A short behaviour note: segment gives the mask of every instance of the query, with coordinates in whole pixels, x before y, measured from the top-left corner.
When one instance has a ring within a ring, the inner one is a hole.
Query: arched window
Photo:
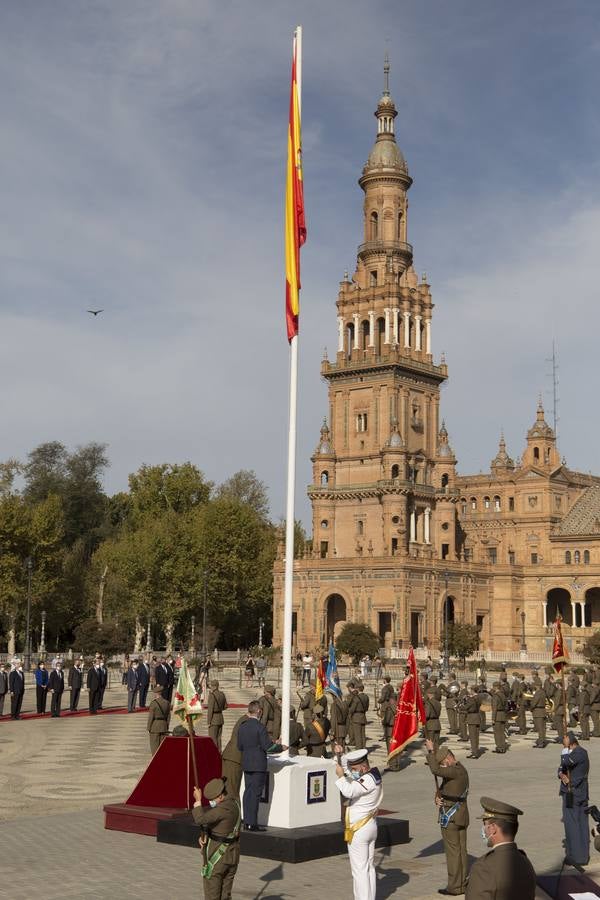
[[[362,335],[362,349],[366,351],[369,345],[370,329],[370,325],[369,320],[364,320],[361,327]]]
[[[369,238],[372,242],[378,239],[378,216],[377,212],[373,211],[370,216],[370,233]]]
[[[355,331],[353,323],[348,323],[346,330],[346,336],[347,340],[346,351],[347,358],[350,358],[353,350],[354,342]]]
[[[398,464],[394,464],[391,468],[391,479],[395,479],[399,477],[399,466]]]
[[[466,498],[461,498],[461,513],[462,515],[466,515],[467,511],[467,503]]]
[[[328,520],[325,519],[321,521],[321,528],[326,529],[328,528]]]
[[[402,212],[399,212],[397,218],[397,238],[398,240],[402,240],[402,222],[403,216]]]
[[[485,496],[484,499],[484,508],[489,511],[491,504],[489,496]]]
[[[470,501],[471,507],[472,510],[475,511],[477,510],[477,500],[475,497],[471,497]]]
[[[444,488],[448,486],[449,480],[449,476],[446,472],[442,475],[441,482],[441,487]]]
[[[566,550],[568,551],[565,551],[565,563],[566,565],[570,565],[572,560],[571,557],[571,551]]]
[[[494,497],[494,510],[498,512],[501,510],[501,498],[497,495],[495,496]]]
[[[539,461],[540,457],[540,452],[538,447],[534,447],[533,452],[534,460]]]
[[[576,564],[580,564],[581,560],[581,555],[579,550],[575,550],[577,551],[574,551],[574,563]]]
[[[323,471],[321,474],[321,485],[327,485],[329,482],[329,476],[328,471]]]
[[[584,550],[583,555],[583,563],[587,566],[590,562],[590,554],[589,550]]]
[[[544,452],[544,459],[546,464],[550,464],[550,448],[546,448]]]
[[[385,330],[385,318],[378,318],[376,324],[376,354],[381,357],[383,350],[384,346]]]
[[[364,524],[363,520],[357,520],[357,534],[359,535],[363,535],[364,531]]]

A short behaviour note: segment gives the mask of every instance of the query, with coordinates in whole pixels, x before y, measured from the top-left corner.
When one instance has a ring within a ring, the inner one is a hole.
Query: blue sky
[[[308,520],[304,487],[310,478],[310,457],[327,404],[318,369],[324,346],[336,347],[335,299],[344,268],[352,270],[361,236],[361,192],[356,183],[375,136],[373,112],[382,86],[382,59],[386,48],[391,56],[391,87],[399,112],[396,132],[414,181],[410,194],[409,230],[417,272],[428,272],[434,299],[433,355],[445,351],[451,377],[443,392],[443,412],[463,474],[487,468],[503,426],[511,455],[520,455],[540,391],[550,406],[547,358],[556,339],[560,366],[560,448],[573,468],[598,471],[597,364],[600,207],[600,117],[597,99],[600,21],[593,2],[341,2],[117,0],[25,0],[0,7],[0,58],[2,215],[0,219],[0,375],[3,384],[0,458],[23,457],[36,444],[57,438],[72,446],[92,440],[107,441],[112,465],[105,482],[108,491],[122,490],[139,464],[191,459],[217,482],[241,468],[253,468],[269,487],[274,517],[284,508],[288,353],[284,334],[282,217],[291,34],[296,23],[304,26],[303,134],[308,236],[303,256],[297,512]],[[89,306],[106,309],[95,319],[83,312]]]

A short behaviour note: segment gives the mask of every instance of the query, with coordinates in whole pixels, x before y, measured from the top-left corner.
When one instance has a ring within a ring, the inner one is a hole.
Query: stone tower
[[[439,429],[439,388],[447,376],[446,365],[433,364],[431,337],[433,302],[425,274],[420,282],[413,268],[413,249],[408,240],[408,192],[413,182],[395,136],[396,107],[389,91],[389,65],[386,57],[384,69],[384,89],[375,113],[377,124],[375,141],[358,183],[364,192],[362,242],[358,248],[355,273],[341,282],[337,301],[338,344],[335,362],[324,360],[321,369],[329,389],[329,424],[321,430],[321,439],[313,458],[313,484],[309,489],[313,507],[313,545],[320,558],[363,556],[443,555],[455,556],[454,504],[444,501],[455,476],[455,463],[445,428]],[[434,516],[439,496],[440,517]]]

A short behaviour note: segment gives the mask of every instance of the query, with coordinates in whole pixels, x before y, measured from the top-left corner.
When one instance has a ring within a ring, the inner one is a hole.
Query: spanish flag
[[[552,655],[552,664],[556,672],[560,673],[565,665],[568,663],[568,650],[564,642],[561,624],[562,618],[558,612],[554,625],[554,639]]]
[[[300,248],[306,240],[306,230],[303,191],[301,140],[301,124],[299,82],[301,78],[300,42],[298,32],[294,34],[289,116],[285,216],[286,299],[286,319],[288,342],[298,334],[299,297],[300,283]]]

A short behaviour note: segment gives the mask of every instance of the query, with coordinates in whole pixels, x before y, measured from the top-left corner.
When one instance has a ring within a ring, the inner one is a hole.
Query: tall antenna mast
[[[558,391],[559,385],[559,377],[558,372],[559,368],[557,358],[556,343],[554,339],[552,345],[552,356],[545,361],[551,365],[551,371],[548,375],[552,380],[553,421],[553,427],[555,434],[557,446],[558,446],[558,425],[560,418],[558,413],[559,399],[559,395]]]

